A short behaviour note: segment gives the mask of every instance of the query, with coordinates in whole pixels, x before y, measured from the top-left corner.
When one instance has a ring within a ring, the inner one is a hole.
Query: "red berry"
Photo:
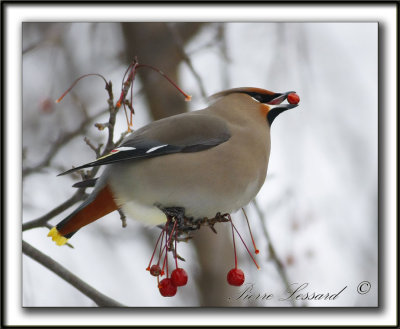
[[[179,286],[183,286],[187,284],[188,280],[188,276],[186,272],[183,268],[176,268],[171,274],[171,279],[174,285]]]
[[[39,109],[44,113],[48,114],[53,112],[54,110],[54,101],[53,101],[48,98],[46,98],[42,100],[39,105]]]
[[[298,104],[300,100],[299,96],[295,93],[290,93],[287,97],[288,102],[291,104]]]
[[[234,268],[229,271],[227,275],[227,280],[230,285],[236,286],[240,286],[244,283],[245,279],[245,277],[243,271],[237,268]]]
[[[150,269],[150,274],[154,276],[158,276],[160,275],[162,271],[159,265],[152,265]]]
[[[159,290],[162,296],[167,297],[171,297],[175,295],[177,291],[177,287],[172,281],[170,278],[165,278],[159,282]]]

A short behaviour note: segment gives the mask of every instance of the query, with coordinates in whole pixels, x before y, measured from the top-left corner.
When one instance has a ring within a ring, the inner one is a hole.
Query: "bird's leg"
[[[185,215],[185,208],[181,207],[160,207],[160,208],[164,213],[167,217],[176,218],[174,219],[181,220]]]
[[[174,241],[186,241],[192,237],[188,236],[182,239],[178,237],[183,233],[187,233],[186,231],[187,227],[186,224],[189,219],[189,221],[192,219],[185,216],[185,209],[182,207],[164,207],[160,205],[156,206],[167,216],[167,221],[165,225],[158,225],[161,229],[165,230],[169,239],[167,250],[172,252],[174,254],[174,258],[176,258],[180,260],[185,261],[185,259],[178,254],[174,245]]]
[[[175,228],[179,231],[184,221],[185,215],[185,209],[182,207],[164,207],[158,204],[158,208],[166,215],[167,219],[167,225],[166,229],[168,233],[171,233],[173,227],[175,223],[176,220],[177,223]]]
[[[156,206],[166,215],[167,219],[167,223],[169,222],[172,224],[167,224],[172,227],[167,229],[170,232],[175,221],[177,222],[176,228],[178,236],[183,233],[187,233],[191,231],[199,229],[201,224],[197,221],[194,221],[193,217],[189,217],[185,215],[185,208],[181,207],[163,207],[161,204]]]
[[[193,217],[189,217],[185,215],[185,208],[181,207],[163,207],[161,204],[156,206],[166,215],[167,219],[167,223],[163,226],[158,226],[161,228],[165,228],[168,233],[170,234],[175,224],[176,234],[175,239],[183,234],[189,234],[189,232],[197,230],[201,228],[201,226],[206,225],[215,233],[218,233],[213,226],[217,223],[230,221],[230,214],[226,213],[222,214],[219,212],[212,218],[202,218],[194,219]]]
[[[227,222],[231,220],[231,218],[229,213],[222,214],[218,212],[215,216],[214,218],[208,219],[207,220],[208,225],[212,226],[216,224],[214,223]]]
[[[231,221],[230,214],[226,213],[222,214],[219,212],[212,218],[205,217],[196,219],[185,215],[185,208],[181,207],[165,207],[159,204],[157,206],[166,216],[167,220],[164,225],[157,225],[165,232],[168,243],[166,244],[167,250],[172,252],[175,258],[185,261],[183,260],[185,259],[178,255],[176,248],[174,247],[174,243],[191,239],[190,232],[200,229],[202,225],[207,225],[214,233],[218,233],[213,226],[217,223]]]
[[[215,224],[221,222],[226,222],[230,220],[230,216],[227,212],[226,214],[221,214],[219,211],[215,216],[214,218],[206,219],[205,220],[205,221],[210,229],[216,234],[217,234],[217,232],[214,227]]]
[[[215,223],[211,224],[208,225],[211,230],[216,234],[217,234],[217,232],[215,228],[214,229],[214,224]]]

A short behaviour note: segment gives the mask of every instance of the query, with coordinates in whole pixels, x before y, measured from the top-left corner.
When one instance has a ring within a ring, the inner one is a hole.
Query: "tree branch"
[[[108,142],[102,153],[100,151],[100,147],[95,150],[97,156],[102,156],[108,153],[113,149],[115,145],[113,141],[114,135],[114,128],[118,109],[115,108],[113,104],[113,95],[111,82],[106,83],[106,89],[109,95],[108,104],[109,105],[108,109],[84,120],[77,129],[61,137],[52,147],[46,158],[38,165],[32,168],[26,168],[23,173],[23,174],[27,175],[49,165],[51,160],[60,149],[69,141],[76,136],[80,134],[83,128],[101,114],[109,112]],[[85,192],[85,188],[79,188],[74,194],[74,195],[57,207],[53,209],[46,214],[36,219],[23,224],[22,227],[22,231],[28,230],[33,228],[45,226],[48,221],[77,202],[83,200],[87,195]],[[90,179],[94,177],[98,171],[100,167],[93,167],[85,178]],[[87,138],[85,141],[93,150],[94,147]]]
[[[118,107],[114,106],[114,100],[111,81],[107,82],[101,75],[95,74],[103,78],[108,95],[108,108],[90,117],[87,114],[86,110],[83,108],[84,119],[74,131],[62,133],[55,143],[51,145],[49,152],[41,162],[35,166],[23,169],[23,177],[36,172],[50,165],[53,158],[67,143],[77,136],[94,120],[99,116],[105,113],[109,112],[109,121],[107,125],[108,133],[107,144],[101,153],[101,146],[96,147],[87,139],[84,140],[90,148],[95,151],[97,156],[102,156],[108,153],[115,147],[114,138],[114,129]],[[94,301],[98,306],[111,307],[122,307],[125,306],[112,299],[102,294],[72,273],[61,265],[26,242],[22,241],[22,252],[59,276],[72,285],[85,295]],[[50,228],[48,221],[70,207],[77,202],[85,199],[88,195],[85,191],[87,187],[81,187],[70,198],[50,211],[46,214],[38,218],[25,223],[21,226],[23,231],[39,227],[46,227]],[[93,179],[99,169],[98,166],[85,173],[81,172],[83,179]],[[76,82],[89,75],[86,75],[79,78],[59,99],[58,102],[73,88]],[[123,97],[122,102],[126,101]],[[98,125],[95,125],[101,130]]]
[[[275,248],[273,244],[268,230],[265,223],[264,218],[265,217],[261,209],[256,200],[257,199],[253,199],[253,204],[256,210],[256,212],[259,218],[263,231],[264,234],[267,240],[269,255],[270,258],[272,259],[276,266],[279,274],[289,294],[290,293],[292,292],[292,289],[287,276],[286,272],[282,263],[279,259],[276,252]],[[292,305],[292,306],[296,306],[295,302],[291,299],[290,301]]]
[[[23,178],[24,178],[33,173],[37,172],[46,167],[50,165],[51,161],[61,148],[67,143],[77,136],[81,134],[83,129],[94,120],[99,116],[103,114],[108,112],[108,109],[102,111],[97,114],[87,118],[74,130],[65,134],[60,136],[55,143],[52,144],[50,150],[44,159],[38,164],[36,166],[24,168],[22,174]]]
[[[22,240],[22,252],[45,267],[53,272],[80,291],[82,293],[95,302],[98,306],[103,307],[125,307],[125,306],[101,293],[92,287],[58,263],[51,258],[41,252],[26,242]]]
[[[85,188],[80,188],[68,199],[64,202],[44,215],[38,218],[25,223],[22,226],[22,231],[25,231],[34,228],[46,226],[45,224],[51,219],[70,207],[77,202],[84,199],[87,195],[85,192]]]
[[[166,23],[167,28],[168,28],[172,35],[174,41],[183,59],[188,66],[197,81],[200,90],[203,97],[205,98],[207,97],[207,93],[205,89],[204,85],[200,76],[194,68],[194,67],[190,58],[187,54],[184,49],[184,45],[182,39],[179,34],[177,30],[172,24],[168,23]]]

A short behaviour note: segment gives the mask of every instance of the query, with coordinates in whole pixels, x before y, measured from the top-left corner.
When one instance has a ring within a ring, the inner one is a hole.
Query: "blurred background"
[[[60,104],[53,103],[78,77],[88,73],[99,73],[113,83],[115,99],[119,97],[124,72],[135,56],[143,63],[158,67],[192,97],[190,104],[161,76],[149,70],[140,70],[134,84],[133,106],[136,112],[133,123],[135,130],[153,120],[207,106],[206,96],[228,88],[250,86],[281,92],[295,90],[300,96],[300,106],[279,116],[271,130],[272,146],[267,180],[257,197],[246,209],[260,254],[256,258],[261,268],[257,270],[242,244],[237,240],[239,267],[246,273],[246,283],[241,287],[228,286],[225,275],[235,265],[229,224],[216,224],[217,235],[203,227],[189,243],[179,243],[179,254],[187,260],[180,264],[189,274],[188,285],[180,289],[175,297],[165,298],[159,294],[156,281],[146,270],[159,232],[158,228],[144,226],[128,218],[127,228],[122,228],[119,213],[113,213],[80,230],[70,241],[74,248],[56,246],[47,235],[47,227],[25,230],[22,235],[24,240],[58,262],[99,291],[125,305],[138,307],[167,306],[281,307],[302,306],[378,306],[378,278],[377,143],[378,23],[23,23],[23,224],[43,216],[72,196],[77,190],[71,186],[79,180],[79,175],[56,176],[63,170],[94,160],[95,154],[83,140],[85,136],[95,145],[106,142],[107,133],[96,129],[93,124],[107,122],[107,96],[102,79],[91,77],[81,80]],[[94,302],[43,266],[23,255],[23,307],[60,306],[95,306]],[[299,294],[334,294],[347,287],[335,300],[281,300],[288,297],[287,284],[293,289],[307,285]],[[238,212],[232,217],[249,248],[251,242],[243,215]],[[115,140],[126,130],[125,115],[121,110],[117,117]],[[48,221],[54,226],[74,209],[75,205]],[[371,291],[359,295],[357,288],[361,281],[370,281]],[[258,294],[274,295],[270,300],[255,299]],[[254,296],[246,299],[243,294]]]

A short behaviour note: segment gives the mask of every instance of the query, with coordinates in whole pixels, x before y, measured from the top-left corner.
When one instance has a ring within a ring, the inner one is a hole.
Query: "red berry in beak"
[[[179,286],[183,286],[187,284],[188,280],[188,276],[186,272],[183,268],[176,268],[171,274],[171,279],[174,285]]]
[[[172,280],[169,278],[165,278],[159,282],[159,290],[160,292],[163,297],[171,297],[175,295],[177,291],[177,286],[173,284]]]
[[[244,283],[245,279],[245,277],[243,271],[237,268],[234,268],[229,271],[227,275],[227,280],[230,285],[236,286],[240,286]]]
[[[288,103],[289,102],[291,104],[298,104],[300,100],[299,96],[295,93],[292,93],[287,96]]]

